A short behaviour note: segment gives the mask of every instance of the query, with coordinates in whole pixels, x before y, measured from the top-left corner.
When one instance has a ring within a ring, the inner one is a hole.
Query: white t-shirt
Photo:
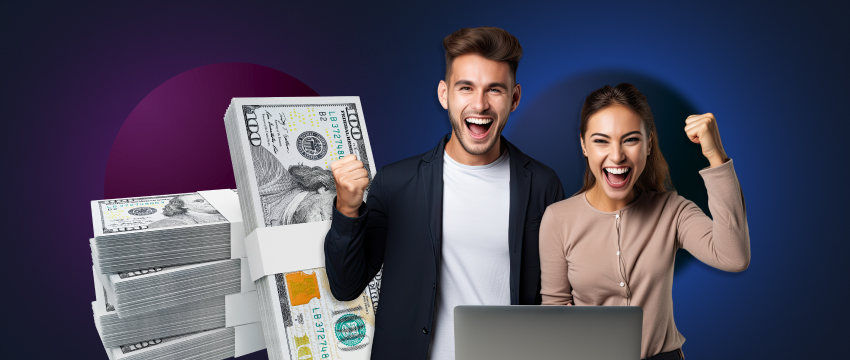
[[[510,198],[510,163],[507,149],[499,158],[490,164],[479,166],[463,165],[450,158],[444,151],[443,194],[442,263],[440,270],[437,309],[430,355],[430,360],[451,360],[455,358],[454,330],[454,307],[458,305],[510,305],[510,266],[508,233]]]

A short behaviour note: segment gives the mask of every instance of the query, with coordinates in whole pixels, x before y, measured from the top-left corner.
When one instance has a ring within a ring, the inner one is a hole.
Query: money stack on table
[[[305,229],[312,245],[307,250],[269,254],[255,263],[256,252],[248,244],[252,270],[259,297],[259,304],[266,345],[270,359],[369,359],[380,283],[380,272],[359,297],[351,301],[337,301],[331,293],[324,267],[322,250],[315,239],[324,239],[332,213],[332,201],[336,193],[330,163],[346,155],[355,154],[363,162],[371,180],[375,170],[359,97],[301,97],[297,98],[234,98],[225,115],[226,130],[246,233],[256,237],[255,231]],[[255,274],[254,270],[267,265],[259,262],[279,262],[282,258],[292,260],[284,272]],[[274,241],[292,244],[305,239],[294,233],[284,231],[275,234]]]
[[[236,192],[232,190],[215,190],[192,193],[94,201],[91,205],[95,237],[90,239],[96,299],[92,306],[96,328],[110,359],[221,359],[241,355],[265,348],[262,338],[256,292],[250,279],[243,241],[244,233]]]

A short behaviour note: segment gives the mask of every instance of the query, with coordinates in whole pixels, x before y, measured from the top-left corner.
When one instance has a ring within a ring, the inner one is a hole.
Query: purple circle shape
[[[104,187],[104,199],[136,196],[159,195],[236,187],[225,131],[224,114],[233,97],[274,97],[319,96],[316,92],[304,83],[280,71],[260,65],[243,63],[218,63],[189,70],[171,78],[150,92],[133,110],[124,122],[115,139],[107,162]]]

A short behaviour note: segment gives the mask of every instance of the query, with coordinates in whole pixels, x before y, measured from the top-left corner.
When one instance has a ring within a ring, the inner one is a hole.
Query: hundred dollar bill
[[[239,248],[232,248],[232,244],[242,236],[243,229],[239,218],[238,197],[234,191],[226,189],[166,195],[148,196],[91,201],[91,211],[94,237],[92,245],[93,257],[101,273],[125,273],[147,269],[225,259],[240,255]]]
[[[221,223],[227,222],[227,219],[198,193],[185,193],[183,194],[139,197],[109,200],[92,201],[92,215],[95,222],[94,227],[95,237],[111,234],[161,228],[168,228],[180,226],[200,224]]]
[[[377,295],[375,287],[369,286],[356,300],[346,301],[339,301],[332,296],[324,268],[317,268],[308,270],[277,274],[264,278],[262,291],[272,295],[265,311],[269,313],[263,321],[273,318],[273,324],[263,324],[272,332],[274,346],[269,345],[269,349],[276,348],[283,354],[269,354],[275,359],[368,359],[370,355],[377,307]]]
[[[376,171],[359,97],[303,97],[299,98],[233,98],[225,116],[228,139],[245,227],[246,235],[258,228],[279,226],[331,220],[333,200],[336,190],[330,165],[334,161],[353,153],[364,164],[370,183]],[[344,302],[336,300],[331,293],[324,268],[313,268],[287,273],[265,276],[256,281],[266,344],[271,359],[369,359],[380,285],[380,272],[356,301]]]
[[[246,232],[250,233],[256,228],[329,220],[332,213],[332,200],[336,193],[335,185],[330,167],[332,162],[350,154],[356,155],[364,164],[370,181],[375,170],[359,97],[311,97],[306,98],[237,98],[232,101],[226,120],[234,164],[238,183],[240,178],[248,183],[239,185],[245,192],[244,196],[250,219],[246,219]]]
[[[129,344],[118,346],[118,349],[122,354],[126,354],[152,347],[165,345],[171,342],[179,340],[195,334],[188,334],[186,335],[181,335],[163,338],[149,339],[151,340],[136,342],[138,343]]]
[[[103,299],[92,302],[95,326],[105,346],[112,347],[136,344],[153,339],[161,338],[209,330],[226,326],[226,310],[225,297],[210,298],[157,311],[123,318],[119,317],[114,306],[109,303],[108,295],[103,295]]]
[[[221,328],[211,330],[163,338],[157,338],[130,344],[114,347],[105,347],[110,360],[138,360],[171,359],[208,359],[217,360],[235,356],[235,328]]]

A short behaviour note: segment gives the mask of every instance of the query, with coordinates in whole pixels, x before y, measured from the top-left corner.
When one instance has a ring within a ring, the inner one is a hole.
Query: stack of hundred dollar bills
[[[119,316],[129,316],[172,307],[211,297],[241,292],[241,276],[244,259],[228,259],[209,262],[169,267],[159,267],[136,271],[120,272],[116,274],[98,274],[103,285]]]
[[[199,193],[180,194],[91,201],[94,235],[92,251],[101,273],[116,273],[130,269],[139,270],[217,260],[231,258],[231,222],[205,198]]]
[[[226,129],[246,233],[262,228],[331,220],[333,199],[336,193],[330,163],[348,154],[355,154],[364,164],[371,180],[375,170],[359,97],[302,97],[298,98],[234,98],[225,115]],[[274,360],[315,359],[369,359],[378,301],[380,271],[358,299],[346,302],[336,300],[331,293],[324,267],[264,276],[256,281],[262,324],[269,357]],[[293,242],[299,239],[282,239]]]
[[[96,300],[92,305],[96,328],[110,359],[223,359],[237,354],[238,333],[251,332],[251,327],[256,328],[256,336],[261,338],[256,293],[247,271],[247,258],[231,259],[231,226],[235,223],[221,214],[239,214],[237,195],[234,190],[217,190],[206,192],[93,201],[92,208],[95,237],[89,241],[92,253]],[[239,243],[244,232],[238,224]]]

